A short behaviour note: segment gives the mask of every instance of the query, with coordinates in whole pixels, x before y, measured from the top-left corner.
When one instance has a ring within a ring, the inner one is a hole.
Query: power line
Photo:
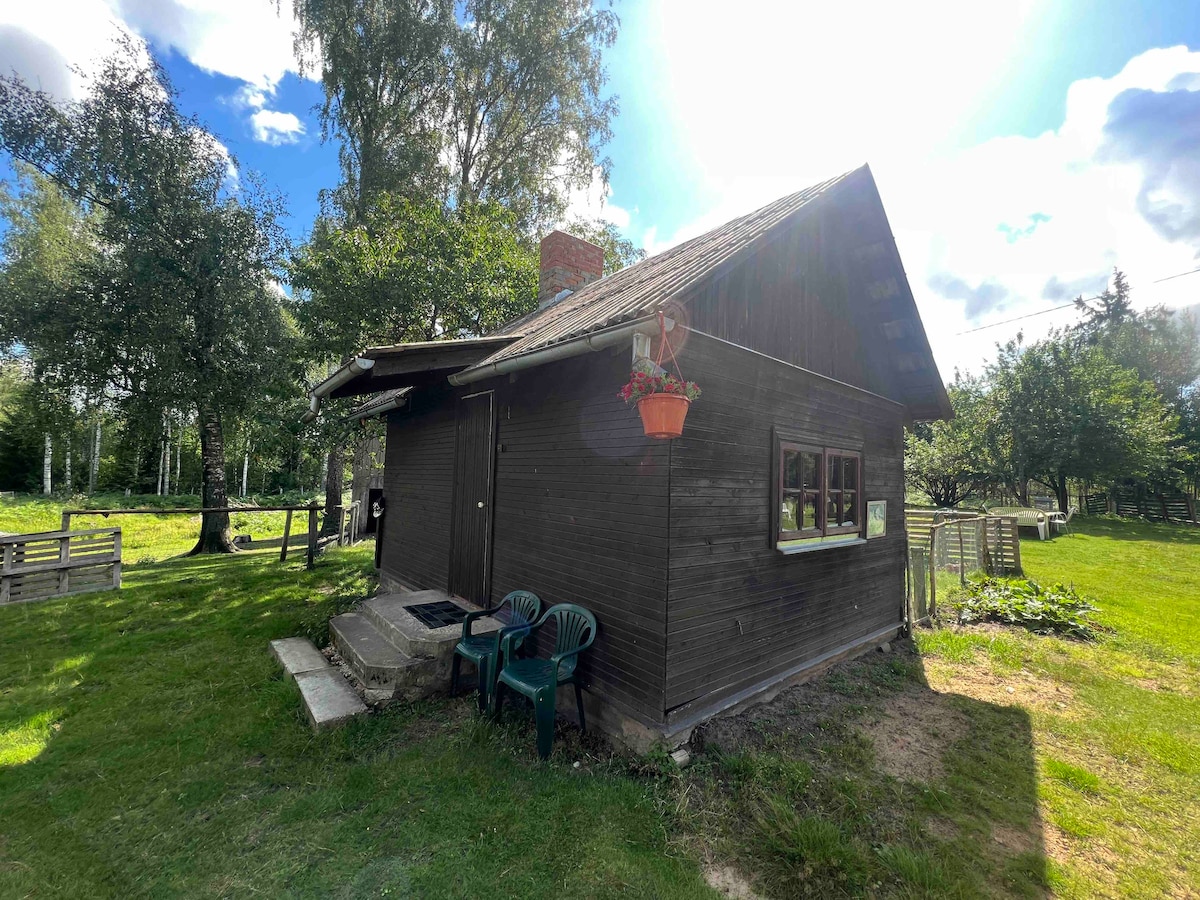
[[[960,336],[969,334],[1033,317],[1042,315],[1059,310],[1074,306],[1076,301],[1072,301],[1069,303],[1016,317],[998,322],[992,323],[958,333],[954,336]],[[1084,301],[1097,299],[1099,294]]]
[[[1200,268],[1199,268],[1158,279],[1150,283],[1155,284],[1171,280],[1177,278],[1182,277],[1200,272]]]

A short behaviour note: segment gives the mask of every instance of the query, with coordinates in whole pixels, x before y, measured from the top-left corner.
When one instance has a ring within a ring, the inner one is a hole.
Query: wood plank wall
[[[841,219],[832,209],[801,221],[720,279],[708,283],[687,301],[687,321],[694,329],[865,389],[888,395],[887,387],[869,360],[866,350],[883,353],[882,340],[869,347],[863,339],[848,299],[848,264],[843,242],[835,239],[841,228]]]
[[[705,395],[691,407],[683,437],[671,443],[670,568],[668,592],[666,703],[669,721],[680,720],[779,673],[901,621],[904,591],[903,410],[898,405],[693,332],[679,360],[687,376],[701,384]],[[887,535],[861,545],[786,556],[774,549],[771,533],[773,426],[807,433],[831,447],[862,448],[865,500],[888,500]]]
[[[599,638],[580,665],[590,692],[647,724],[662,723],[665,674],[665,616],[669,447],[644,437],[637,412],[626,407],[616,393],[629,376],[629,348],[623,347],[452,391],[428,388],[415,391],[411,409],[389,416],[385,486],[387,508],[382,565],[384,573],[413,588],[447,588],[454,447],[455,397],[491,388],[496,391],[497,421],[491,596],[494,602],[518,587],[536,592],[545,603],[574,602],[593,610],[600,624]]]
[[[617,397],[618,388],[628,379],[630,359],[628,346],[527,371],[500,386],[492,598],[521,587],[535,591],[546,603],[572,601],[592,610],[600,625],[598,639],[580,664],[591,693],[648,724],[662,723],[665,673],[665,619],[669,446],[645,438],[638,415]]]
[[[388,421],[384,486],[386,508],[381,565],[382,572],[415,589],[447,589],[450,536],[450,524],[455,432],[455,402],[453,392],[447,389],[432,388],[414,393],[408,410],[390,414]]]

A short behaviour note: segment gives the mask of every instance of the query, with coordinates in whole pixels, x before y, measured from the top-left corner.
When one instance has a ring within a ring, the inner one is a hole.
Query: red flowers
[[[689,401],[697,399],[702,392],[695,382],[685,382],[670,374],[657,375],[643,370],[636,370],[631,373],[629,382],[621,388],[618,395],[622,400],[631,405],[648,396],[658,393],[674,394],[686,396]]]

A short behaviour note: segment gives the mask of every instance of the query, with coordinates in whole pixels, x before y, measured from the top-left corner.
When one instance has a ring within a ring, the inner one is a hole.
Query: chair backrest
[[[532,592],[523,590],[516,590],[507,594],[501,601],[497,608],[497,612],[506,605],[510,607],[511,618],[510,625],[516,625],[532,623],[537,621],[542,611],[542,602],[538,596]]]
[[[577,649],[585,649],[590,646],[596,635],[597,625],[595,616],[588,610],[575,604],[564,603],[552,606],[546,611],[538,625],[544,624],[552,617],[555,621],[556,628],[555,655]],[[572,656],[561,663],[560,674],[565,675],[570,673],[575,667],[578,657]]]

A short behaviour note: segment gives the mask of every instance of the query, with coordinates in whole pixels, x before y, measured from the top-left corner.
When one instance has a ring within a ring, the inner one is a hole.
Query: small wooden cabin
[[[483,338],[372,348],[316,389],[317,397],[389,393],[380,564],[384,587],[435,588],[484,604],[514,589],[531,589],[548,603],[571,601],[592,609],[601,623],[598,639],[584,661],[590,719],[631,746],[678,742],[703,720],[895,636],[905,624],[904,423],[950,416],[949,404],[870,170],[866,166],[790,196],[603,279],[600,249],[558,231],[543,240],[539,309]],[[682,374],[702,387],[680,439],[647,439],[637,414],[617,397],[637,355],[657,356],[660,310]]]

